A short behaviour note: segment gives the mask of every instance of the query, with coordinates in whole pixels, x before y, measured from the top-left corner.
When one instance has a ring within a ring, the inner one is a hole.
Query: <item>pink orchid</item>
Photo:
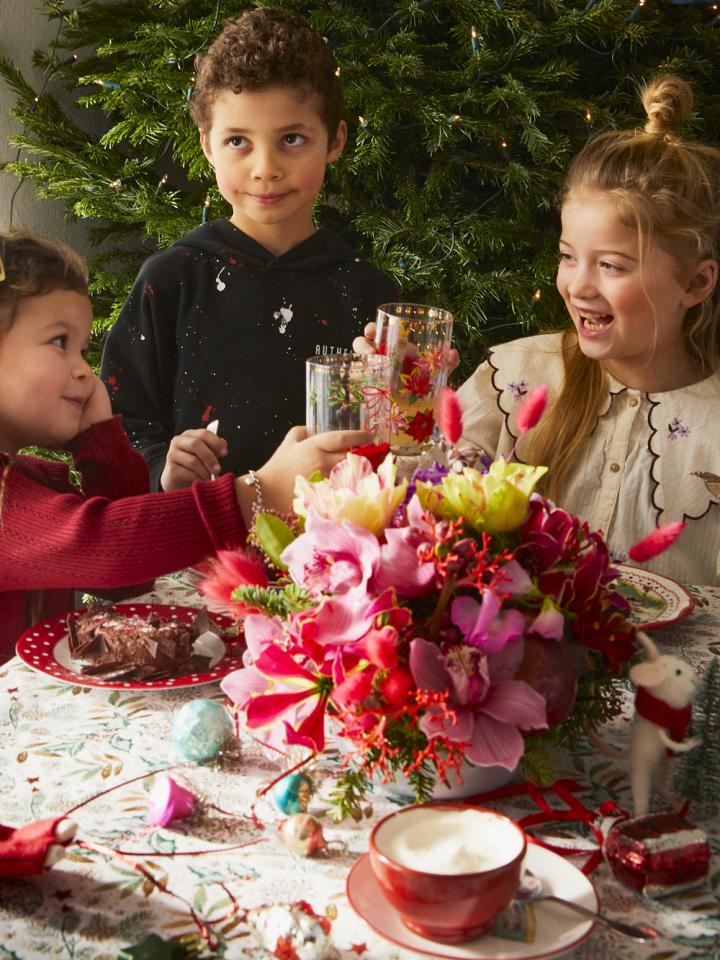
[[[368,583],[377,572],[380,564],[380,548],[376,537],[366,529],[347,522],[337,523],[323,519],[310,509],[305,531],[282,552],[281,559],[286,564],[293,580],[307,589],[311,596],[318,597],[324,594],[342,595],[354,589],[365,595]]]
[[[426,596],[435,589],[435,565],[431,562],[420,562],[417,551],[419,545],[427,540],[416,527],[387,528],[385,535],[387,541],[381,548],[382,566],[378,579],[378,588],[394,586],[399,596],[406,598],[414,598]]]
[[[525,619],[519,611],[510,609],[501,615],[501,602],[491,590],[482,590],[480,604],[472,596],[459,596],[454,599],[451,606],[451,622],[460,629],[468,645],[479,648],[486,653],[494,653],[500,651],[509,641],[522,637],[525,627]]]
[[[517,669],[518,652],[522,658],[522,643],[518,641],[508,644],[494,664],[493,659],[467,646],[454,647],[445,654],[434,644],[420,637],[411,642],[409,663],[414,680],[420,688],[449,694],[447,706],[454,714],[450,716],[439,708],[429,708],[420,720],[420,727],[428,738],[443,737],[455,742],[467,744],[465,755],[470,762],[479,766],[499,765],[511,770],[516,767],[524,751],[523,730],[547,728],[545,700],[526,683],[506,678]]]

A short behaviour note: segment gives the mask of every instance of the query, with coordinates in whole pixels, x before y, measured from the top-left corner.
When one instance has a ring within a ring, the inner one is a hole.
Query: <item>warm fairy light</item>
[[[368,126],[368,123],[363,116],[359,115],[358,116],[358,121],[360,125],[364,128]]]
[[[461,115],[457,114],[455,114],[451,116],[451,120],[454,124],[458,122],[462,119]]]
[[[587,123],[591,123],[592,119],[592,114],[590,110],[588,108],[585,113],[585,118],[587,122]]]
[[[211,203],[211,199],[209,195],[205,198],[203,205],[207,208],[210,207]]]
[[[542,295],[540,289],[538,289],[534,292],[533,297],[534,302],[535,301],[539,301],[540,300]]]
[[[508,143],[505,139],[501,139],[500,145],[503,150],[507,149],[509,144]]]
[[[120,178],[118,178],[110,182],[110,186],[116,189],[120,188],[122,184],[122,182]]]
[[[340,77],[341,73],[341,68],[338,66],[335,71],[335,75],[336,77]]]
[[[477,39],[478,35],[477,30],[474,26],[472,26],[470,32],[472,40],[473,39]]]

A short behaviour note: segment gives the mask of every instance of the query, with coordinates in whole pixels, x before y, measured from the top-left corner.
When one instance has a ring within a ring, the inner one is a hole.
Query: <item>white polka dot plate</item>
[[[16,644],[17,656],[30,667],[58,681],[76,686],[112,689],[170,689],[217,682],[230,672],[243,667],[242,656],[245,649],[245,642],[242,636],[227,638],[219,646],[206,671],[154,680],[109,679],[81,674],[79,663],[72,660],[69,649],[67,624],[68,614],[63,614],[38,623],[23,633]],[[113,605],[117,611],[129,615],[173,617],[184,623],[192,623],[198,614],[198,609],[179,605],[130,603]],[[230,617],[213,613],[212,618],[222,629],[229,630],[237,626]],[[78,616],[77,612],[68,616]]]

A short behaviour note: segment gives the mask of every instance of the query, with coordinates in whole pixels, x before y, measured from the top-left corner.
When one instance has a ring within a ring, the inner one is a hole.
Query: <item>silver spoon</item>
[[[647,926],[637,927],[613,919],[603,914],[598,913],[572,901],[550,894],[544,893],[541,880],[526,869],[515,897],[535,902],[545,901],[558,903],[595,922],[601,923],[621,934],[636,941],[643,942],[655,939],[660,936],[658,932],[652,928]]]

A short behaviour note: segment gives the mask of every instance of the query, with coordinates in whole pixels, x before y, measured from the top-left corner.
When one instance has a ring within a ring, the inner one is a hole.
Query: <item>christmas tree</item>
[[[642,123],[637,84],[660,71],[675,71],[693,83],[697,105],[687,133],[712,142],[720,128],[720,21],[716,3],[658,0],[401,0],[390,2],[273,0],[273,4],[302,13],[327,39],[337,57],[344,83],[351,138],[344,155],[332,168],[317,208],[317,223],[336,230],[396,280],[404,299],[438,303],[453,310],[466,371],[476,363],[481,346],[559,324],[564,311],[554,292],[557,245],[556,196],[571,157],[597,129]],[[64,0],[43,0],[47,14],[59,28],[53,48],[35,53],[47,76],[41,91],[30,86],[12,63],[0,59],[0,76],[12,89],[23,131],[14,141],[22,154],[4,169],[33,182],[40,195],[64,200],[71,216],[96,220],[90,238],[104,250],[92,263],[99,335],[114,319],[141,260],[157,246],[166,246],[205,218],[227,215],[186,108],[193,81],[193,65],[227,17],[259,3],[231,0],[85,0],[74,6]],[[60,84],[76,93],[78,107],[101,112],[103,134],[87,134],[80,115],[66,116],[52,95]]]
[[[692,735],[700,740],[699,745],[689,752],[679,755],[675,762],[673,789],[681,798],[703,805],[717,806],[720,799],[720,659],[715,656],[708,663],[693,703]]]

